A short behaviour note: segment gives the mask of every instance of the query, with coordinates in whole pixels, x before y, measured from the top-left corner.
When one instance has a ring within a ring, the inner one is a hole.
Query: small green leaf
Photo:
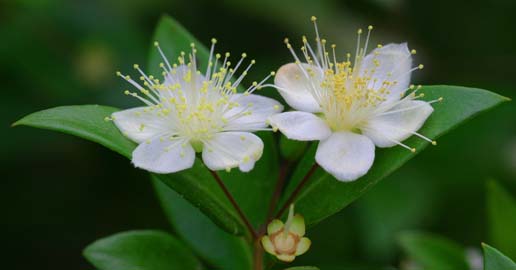
[[[489,181],[487,187],[487,204],[488,218],[489,238],[492,244],[509,257],[516,258],[516,202],[512,196],[500,185],[495,181]]]
[[[297,267],[292,267],[284,269],[285,270],[319,270],[319,268],[312,266],[295,266]]]
[[[321,169],[315,173],[296,199],[296,210],[304,215],[307,224],[312,225],[338,212],[367,191],[382,179],[400,167],[416,155],[405,149],[400,147],[376,148],[374,165],[365,176],[353,182],[344,183],[338,181]],[[420,91],[425,94],[425,99],[431,100],[443,97],[444,101],[434,105],[435,109],[433,113],[419,132],[431,138],[438,138],[461,123],[484,111],[492,108],[509,99],[485,90],[455,86],[442,86],[425,86]],[[317,144],[314,143],[298,166],[282,199],[284,202],[313,164]],[[416,148],[419,153],[429,143],[414,136],[403,143]]]
[[[158,231],[144,230],[146,231],[130,231],[116,234],[96,241],[87,247],[84,251],[84,255],[88,261],[100,270],[152,270],[175,269],[194,270],[202,268],[201,264],[189,250],[180,242],[170,235],[166,233]]]
[[[426,233],[410,232],[401,234],[399,242],[401,246],[410,258],[427,270],[468,270],[469,266],[466,260],[464,248],[455,243],[442,237]]]
[[[510,258],[506,256],[496,249],[486,244],[482,244],[484,255],[484,270],[516,270],[516,264]]]
[[[97,105],[82,105],[80,106],[62,106],[40,111],[26,116],[13,124],[13,126],[18,126],[22,125],[61,132],[77,136],[100,144],[124,156],[129,157],[136,144],[123,136],[114,124],[105,122],[104,118],[119,110],[116,108]]]
[[[166,215],[168,219],[173,226],[176,233],[201,257],[217,269],[252,269],[252,255],[250,247],[243,238],[229,234],[218,227],[208,218],[173,190],[162,182],[154,178],[153,181],[156,192]]]

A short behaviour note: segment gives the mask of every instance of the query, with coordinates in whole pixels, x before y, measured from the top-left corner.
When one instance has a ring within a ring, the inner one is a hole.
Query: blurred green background
[[[2,185],[0,189],[1,215],[2,269],[92,269],[81,256],[82,248],[97,238],[128,229],[156,228],[169,229],[145,173],[133,168],[126,159],[99,146],[71,136],[29,128],[10,128],[11,123],[29,113],[54,106],[72,104],[101,104],[122,107],[133,105],[134,100],[123,95],[127,85],[114,75],[117,69],[132,72],[132,63],[145,63],[154,27],[163,12],[172,15],[200,40],[208,42],[211,37],[219,38],[219,49],[239,53],[244,51],[258,60],[251,77],[258,78],[292,59],[281,40],[286,36],[298,42],[302,34],[313,35],[310,15],[317,15],[322,34],[343,49],[341,55],[355,47],[357,28],[374,24],[373,43],[383,43],[408,41],[411,48],[417,49],[416,60],[425,64],[425,69],[415,74],[413,82],[424,84],[450,84],[484,88],[512,98],[516,98],[516,36],[513,29],[516,24],[516,0],[418,1],[396,0],[338,1],[278,0],[244,1],[238,0],[216,1],[187,0],[107,1],[12,0],[0,2],[0,75],[2,79],[0,106],[0,140]],[[478,247],[481,241],[488,241],[485,217],[485,183],[490,177],[498,180],[516,196],[516,105],[509,103],[475,119],[439,140],[438,146],[429,148],[348,208],[309,231],[313,246],[310,252],[300,258],[300,263],[322,266],[361,263],[398,266],[400,252],[395,240],[398,232],[407,229],[421,229],[437,233],[466,245]]]

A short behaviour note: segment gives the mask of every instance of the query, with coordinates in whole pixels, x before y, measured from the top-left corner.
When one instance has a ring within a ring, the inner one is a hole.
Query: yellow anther
[[[130,93],[130,91],[129,90],[125,90],[124,93],[125,95],[129,95]]]
[[[369,31],[373,30],[373,26],[371,25],[369,25],[368,28]]]
[[[255,59],[251,60],[251,64],[253,64],[253,65],[257,62],[254,60]]]
[[[154,43],[155,48],[156,47],[160,46],[159,45],[159,44],[156,40]]]
[[[225,54],[225,57],[229,57],[230,55],[229,51],[228,53],[227,51]]]
[[[284,38],[284,43],[287,44],[289,43],[289,39],[288,38]]]
[[[418,66],[418,70],[419,68],[420,70],[424,68],[424,65],[423,64],[419,64]]]
[[[416,148],[412,148],[411,151],[413,153],[417,152],[416,151]]]
[[[443,97],[439,97],[438,101],[440,102],[444,100],[444,98]]]
[[[433,144],[431,145],[437,145],[437,142],[435,141],[430,142]]]
[[[271,76],[275,76],[276,72],[275,71],[271,71],[270,74]]]
[[[275,105],[273,106],[274,110],[279,110],[280,108],[280,106],[279,105]]]
[[[358,35],[362,34],[363,30],[362,29],[358,29],[357,32],[357,34],[360,34]]]
[[[316,16],[311,16],[311,21],[314,22],[318,19],[317,18]]]
[[[417,52],[415,49],[412,49],[411,52],[411,54],[415,55]]]
[[[119,71],[117,71],[116,74],[118,76],[122,76],[121,72]]]
[[[332,48],[336,48],[336,44],[332,44],[331,46]]]
[[[191,42],[193,43],[190,43],[190,47],[195,48],[195,43]]]
[[[217,43],[217,39],[216,38],[212,38],[211,41],[212,44],[216,44]]]
[[[134,69],[138,69],[139,67],[139,65],[138,64],[134,64],[133,67]]]

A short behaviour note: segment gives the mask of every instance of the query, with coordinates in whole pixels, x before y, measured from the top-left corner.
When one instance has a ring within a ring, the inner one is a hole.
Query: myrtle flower
[[[305,224],[304,219],[301,215],[297,214],[294,215],[294,206],[291,205],[288,217],[285,225],[281,220],[275,219],[270,222],[267,227],[267,234],[261,238],[262,245],[268,253],[275,256],[280,260],[286,262],[291,262],[296,258],[294,257],[304,254],[309,249],[311,242],[308,238],[304,237],[305,233]]]
[[[132,154],[132,162],[137,167],[157,173],[171,173],[193,167],[196,153],[201,153],[204,164],[211,170],[229,169],[236,167],[245,172],[250,171],[262,154],[263,144],[260,138],[250,132],[268,130],[266,120],[269,116],[282,111],[282,105],[273,99],[253,94],[274,72],[259,83],[255,81],[244,93],[237,93],[237,88],[255,62],[253,59],[245,68],[243,63],[246,58],[245,52],[234,67],[229,60],[229,52],[223,57],[219,54],[213,54],[216,41],[213,38],[207,68],[203,75],[197,68],[195,44],[191,44],[191,52],[187,55],[182,51],[176,63],[170,64],[157,42],[155,44],[164,61],[160,65],[163,77],[162,81],[144,73],[138,65],[134,65],[140,76],[141,84],[126,75],[118,74],[137,89],[137,93],[126,90],[125,94],[139,99],[145,106],[116,112],[110,117],[125,136],[139,144]],[[239,76],[236,76],[238,69],[243,69]]]
[[[367,173],[374,161],[375,147],[390,147],[399,145],[413,152],[416,150],[401,142],[409,137],[415,135],[434,144],[436,142],[416,132],[422,126],[433,110],[431,103],[442,100],[424,101],[417,99],[424,95],[416,93],[419,87],[409,86],[411,73],[423,68],[422,64],[412,68],[412,56],[416,50],[409,51],[406,43],[396,44],[380,45],[370,53],[366,55],[372,25],[368,27],[367,37],[363,46],[360,41],[362,30],[358,30],[358,39],[355,59],[348,53],[344,61],[337,61],[335,45],[331,45],[331,53],[327,51],[326,40],[319,37],[316,18],[311,17],[315,27],[317,47],[313,49],[304,36],[301,49],[303,61],[297,56],[287,38],[284,42],[295,58],[295,62],[284,65],[277,72],[275,79],[276,88],[288,104],[297,111],[280,113],[270,117],[269,121],[274,129],[278,129],[286,136],[291,139],[304,141],[319,140],[315,161],[325,170],[341,181],[352,181]]]

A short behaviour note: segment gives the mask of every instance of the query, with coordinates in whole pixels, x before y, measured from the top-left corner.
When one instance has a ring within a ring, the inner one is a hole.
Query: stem
[[[280,218],[283,214],[295,200],[297,196],[301,191],[304,186],[308,181],[313,174],[317,169],[319,167],[317,163],[314,163],[310,169],[295,189],[279,211],[276,216],[276,218]]]
[[[218,174],[214,171],[210,170],[210,172],[218,184],[225,194],[228,199],[231,203],[246,226],[249,231],[253,237],[253,239],[255,239],[259,236],[255,230],[248,219],[243,212],[236,201],[220,178]]]
[[[276,184],[275,189],[270,201],[269,206],[268,212],[266,218],[266,223],[261,227],[259,231],[259,235],[262,235],[265,231],[266,226],[269,224],[273,217],[274,213],[274,211],[279,200],[285,183],[288,170],[290,164],[288,161],[284,161],[281,166],[280,169],[278,180]]]
[[[253,270],[263,270],[263,250],[261,246],[260,239],[261,238],[256,238],[255,241],[254,245],[253,260]]]

